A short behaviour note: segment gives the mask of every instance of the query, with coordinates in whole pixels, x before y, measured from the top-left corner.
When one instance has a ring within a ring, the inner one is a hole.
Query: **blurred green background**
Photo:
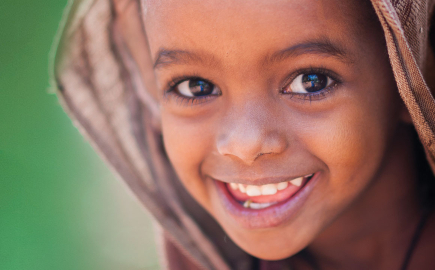
[[[100,269],[109,270],[158,269],[151,222],[147,214],[121,183],[113,176],[78,132],[60,106],[54,94],[49,94],[48,61],[49,51],[67,0],[0,0],[0,270],[37,270]]]

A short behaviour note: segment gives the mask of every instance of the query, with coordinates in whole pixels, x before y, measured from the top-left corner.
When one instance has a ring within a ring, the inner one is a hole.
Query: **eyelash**
[[[323,99],[327,97],[334,92],[335,88],[341,84],[342,84],[342,81],[338,75],[328,69],[321,67],[320,68],[316,67],[308,67],[310,68],[300,69],[294,72],[285,80],[286,82],[284,87],[280,88],[279,92],[284,95],[289,97],[290,99],[295,98],[299,99],[303,101],[314,101]],[[292,92],[288,93],[284,93],[284,90],[289,87],[292,82],[300,75],[305,74],[314,74],[312,73],[325,75],[333,80],[335,82],[330,86],[325,88],[317,92],[309,93],[296,93]]]
[[[165,100],[173,99],[178,105],[189,106],[199,105],[208,101],[211,99],[217,97],[214,95],[207,95],[203,96],[189,97],[181,95],[176,92],[176,87],[183,82],[187,80],[192,80],[199,79],[210,83],[216,86],[213,82],[195,74],[190,75],[186,75],[178,77],[173,78],[167,85],[166,89],[163,96]]]
[[[323,99],[333,93],[336,87],[340,85],[342,82],[338,75],[327,69],[322,67],[318,68],[314,67],[308,67],[310,68],[301,69],[294,72],[285,80],[285,86],[279,89],[279,91],[282,95],[290,97],[288,99],[296,98],[303,101],[314,101]],[[163,96],[165,100],[173,99],[178,105],[191,106],[202,104],[216,97],[216,95],[209,95],[193,97],[189,97],[181,95],[176,92],[176,87],[183,82],[187,80],[192,80],[199,79],[215,85],[212,81],[205,79],[198,75],[193,74],[173,78],[167,85],[166,89]],[[309,93],[296,93],[292,92],[288,93],[284,93],[284,90],[289,87],[293,80],[302,74],[309,74],[312,73],[323,74],[330,78],[334,81],[333,85],[325,88],[317,92]]]

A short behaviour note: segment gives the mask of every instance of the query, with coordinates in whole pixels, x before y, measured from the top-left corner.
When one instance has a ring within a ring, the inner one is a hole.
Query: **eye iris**
[[[207,82],[203,80],[190,80],[189,82],[189,86],[191,93],[195,96],[200,96],[209,95],[213,92],[214,86],[210,83]]]
[[[302,84],[306,91],[309,92],[314,92],[319,91],[323,89],[327,86],[328,80],[327,76],[322,74],[304,74],[302,78]]]

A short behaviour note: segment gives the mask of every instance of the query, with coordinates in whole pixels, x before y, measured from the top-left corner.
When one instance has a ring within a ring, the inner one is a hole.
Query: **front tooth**
[[[237,190],[238,188],[238,184],[234,183],[230,183],[230,187],[234,190]]]
[[[291,184],[299,187],[300,186],[301,186],[303,179],[303,177],[299,177],[299,178],[294,179],[290,181]]]
[[[288,182],[283,182],[276,184],[278,190],[282,190],[288,187]]]
[[[246,190],[246,194],[249,196],[257,196],[261,195],[261,190],[259,186],[247,185]]]
[[[244,185],[242,184],[238,184],[238,186],[239,190],[243,193],[246,193],[246,189]]]
[[[272,195],[277,193],[277,189],[275,184],[269,184],[261,186],[261,194],[264,195]]]

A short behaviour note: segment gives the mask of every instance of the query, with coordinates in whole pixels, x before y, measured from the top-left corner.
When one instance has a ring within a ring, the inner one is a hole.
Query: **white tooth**
[[[230,187],[234,190],[237,190],[238,188],[238,184],[234,183],[230,183]]]
[[[272,195],[277,193],[277,189],[275,184],[269,184],[261,186],[261,194],[264,195]]]
[[[246,193],[246,189],[244,185],[242,184],[238,184],[238,186],[239,190],[243,193]]]
[[[250,208],[253,209],[262,209],[270,206],[275,203],[257,203],[251,202],[249,205]]]
[[[277,184],[276,185],[276,186],[278,190],[282,190],[288,187],[288,182],[282,182]]]
[[[290,181],[291,184],[299,187],[300,186],[301,186],[303,179],[303,177],[299,177],[299,178],[294,179]]]
[[[261,190],[259,186],[247,185],[246,190],[246,194],[249,196],[257,196],[261,195]]]
[[[308,178],[313,176],[315,174],[314,173],[304,176],[304,178]]]

